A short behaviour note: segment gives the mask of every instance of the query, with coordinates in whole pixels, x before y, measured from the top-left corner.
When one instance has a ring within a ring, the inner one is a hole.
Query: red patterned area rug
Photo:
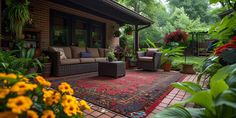
[[[61,80],[56,80],[52,81],[54,85],[58,84],[62,81],[66,81],[71,84],[75,92],[75,96],[97,105],[113,111],[124,115],[130,117],[134,116],[138,116],[143,117],[150,113],[160,102],[173,88],[169,86],[172,83],[184,79],[185,75],[178,72],[149,72],[134,70],[136,71],[127,71],[126,76],[116,79],[108,77],[91,77],[80,79],[78,79],[71,77]]]

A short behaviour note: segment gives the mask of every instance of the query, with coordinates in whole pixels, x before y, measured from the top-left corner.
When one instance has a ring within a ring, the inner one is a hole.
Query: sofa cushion
[[[90,52],[91,53],[93,58],[95,58],[99,57],[99,53],[97,48],[87,48],[87,52]]]
[[[64,49],[59,47],[49,47],[49,50],[52,51],[59,52],[60,54],[60,60],[67,59],[66,55],[65,54]]]
[[[107,58],[102,57],[100,58],[95,58],[95,61],[98,62],[107,62]]]
[[[80,59],[63,59],[65,60],[60,60],[61,64],[64,64],[62,65],[67,64],[76,64],[80,63]]]
[[[151,57],[153,57],[154,53],[158,51],[158,49],[154,48],[148,48],[146,54],[146,56]]]
[[[75,58],[80,58],[80,53],[82,52],[86,52],[86,50],[87,49],[73,46],[71,47],[72,53],[72,57]]]
[[[95,62],[95,58],[80,58],[80,62],[83,63],[91,63]]]
[[[80,58],[92,58],[92,56],[90,52],[81,52],[80,54]]]
[[[100,57],[105,57],[105,49],[103,48],[98,48],[99,53]]]
[[[152,61],[153,59],[153,57],[149,57],[145,56],[147,57],[139,57],[139,61]]]
[[[62,47],[64,51],[67,58],[70,59],[72,58],[72,54],[71,49],[70,47]]]

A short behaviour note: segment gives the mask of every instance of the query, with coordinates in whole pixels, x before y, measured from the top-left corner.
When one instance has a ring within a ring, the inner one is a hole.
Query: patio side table
[[[102,62],[98,63],[98,72],[99,76],[110,76],[116,78],[120,77],[125,76],[126,72],[125,67],[125,63],[122,61],[114,61],[112,62]]]

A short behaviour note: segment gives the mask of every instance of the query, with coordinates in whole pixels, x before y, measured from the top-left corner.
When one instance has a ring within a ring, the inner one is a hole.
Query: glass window
[[[76,20],[75,24],[74,37],[72,41],[73,44],[71,45],[75,45],[81,47],[85,47],[87,46],[88,32],[88,28],[87,24],[78,20]]]
[[[51,41],[52,45],[57,46],[61,46],[68,45],[69,43],[68,25],[68,20],[62,17],[56,16],[53,17],[52,26],[52,38],[51,36],[52,40]]]
[[[93,24],[91,27],[91,47],[98,48],[103,47],[104,43],[103,36],[104,29],[103,31],[103,25],[99,25]]]

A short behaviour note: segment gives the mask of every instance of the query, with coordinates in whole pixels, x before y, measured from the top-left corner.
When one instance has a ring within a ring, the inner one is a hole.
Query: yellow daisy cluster
[[[62,101],[61,105],[62,105],[64,109],[63,109],[65,113],[69,116],[71,116],[75,115],[79,113],[80,114],[82,114],[82,112],[79,107],[79,103],[75,97],[70,95],[65,95],[62,97]]]
[[[27,118],[39,118],[38,114],[34,111],[32,110],[28,110],[27,113]]]
[[[7,107],[10,108],[11,108],[12,112],[18,114],[20,114],[25,111],[29,110],[33,103],[31,99],[28,97],[23,96],[19,96],[15,98],[10,98],[7,103]]]
[[[51,85],[51,83],[43,78],[42,76],[37,76],[36,79],[41,85],[50,87]]]
[[[70,84],[66,83],[67,82],[62,82],[58,87],[58,88],[61,92],[66,94],[73,95],[74,94],[74,90],[71,88]]]
[[[5,78],[10,79],[17,79],[17,75],[12,73],[8,74],[4,73],[0,73],[0,79],[7,79]]]
[[[43,110],[43,116],[42,114],[41,118],[56,118],[56,117],[53,111],[51,110],[45,110],[44,112]]]
[[[4,99],[10,92],[11,91],[7,88],[0,88],[0,99]]]
[[[11,91],[14,92],[15,92],[19,95],[23,95],[24,94],[28,91],[33,91],[36,87],[37,89],[37,85],[35,84],[29,84],[25,82],[21,81],[19,82],[18,82],[12,86]]]
[[[43,89],[42,92],[43,90],[43,101],[48,105],[50,105],[57,104],[61,98],[61,94],[58,92],[54,90],[47,90]]]
[[[85,100],[82,100],[78,103],[80,104],[80,108],[82,111],[87,110],[91,111],[91,107],[89,106]]]

